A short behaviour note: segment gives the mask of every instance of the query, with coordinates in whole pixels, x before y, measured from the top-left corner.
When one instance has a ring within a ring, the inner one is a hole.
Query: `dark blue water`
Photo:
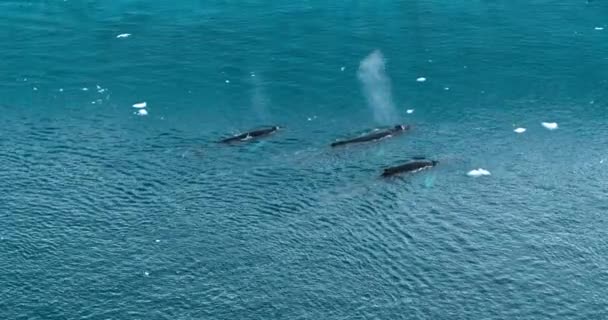
[[[0,319],[602,319],[608,317],[608,150],[608,5],[601,1],[314,1],[75,1],[4,1],[0,4]],[[331,150],[328,143],[390,122],[411,123],[411,133],[374,144]],[[430,170],[386,180],[379,178],[382,168],[403,162],[414,155],[440,160],[440,165]],[[268,123],[286,127],[270,138],[236,146],[215,145],[217,139]],[[360,62],[377,49],[384,56],[385,67],[376,69],[384,82],[361,83]],[[465,173],[480,166],[493,174],[473,179]],[[147,101],[148,116],[137,116],[132,104]],[[384,120],[376,117],[376,110],[388,106],[393,114]],[[370,104],[369,93],[378,95],[386,106]],[[545,130],[540,122],[558,122],[558,130]],[[522,135],[512,132],[517,127],[528,128]]]

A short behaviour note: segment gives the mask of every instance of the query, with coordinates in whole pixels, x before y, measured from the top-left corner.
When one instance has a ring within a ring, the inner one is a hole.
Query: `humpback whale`
[[[414,160],[401,165],[396,166],[387,168],[383,170],[382,176],[387,177],[406,172],[415,172],[426,169],[436,166],[440,162],[433,160]]]
[[[392,136],[410,129],[410,125],[397,125],[392,128],[388,129],[367,134],[356,138],[345,140],[338,141],[331,143],[331,147],[335,147],[355,143],[359,143],[364,142],[375,141],[383,138]]]
[[[256,138],[267,136],[279,130],[278,126],[269,127],[255,130],[254,130],[243,133],[227,138],[220,140],[219,143],[226,143],[241,142],[250,140]]]

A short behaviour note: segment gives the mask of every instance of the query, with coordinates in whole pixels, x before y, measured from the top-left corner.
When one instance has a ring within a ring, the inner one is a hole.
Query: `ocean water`
[[[608,317],[608,4],[601,1],[449,1],[445,0],[371,1],[182,1],[2,0],[0,10],[0,319],[604,319]],[[335,140],[395,122],[413,125],[410,133],[381,142],[332,150],[328,145]],[[441,161],[434,169],[390,179],[379,179],[382,168],[405,161],[416,155]],[[285,127],[269,138],[233,146],[215,144],[222,137],[270,123]],[[480,166],[492,174],[474,179],[465,173]],[[148,116],[139,116],[131,105],[146,101]],[[546,130],[540,122],[557,122],[558,130]],[[516,127],[526,127],[526,133],[513,133]]]

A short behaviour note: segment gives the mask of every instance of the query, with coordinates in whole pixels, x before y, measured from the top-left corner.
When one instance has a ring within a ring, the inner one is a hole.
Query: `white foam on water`
[[[33,90],[36,91],[39,89],[37,87],[33,87]]]
[[[341,71],[345,71],[345,67],[343,65],[340,69]]]
[[[595,27],[594,29],[598,31],[604,30],[604,27]]]
[[[96,89],[100,90],[101,89],[102,89],[100,85],[97,84],[96,87]]]
[[[407,115],[408,114],[410,114],[414,113],[414,109],[410,109],[406,110]]]
[[[514,132],[517,133],[522,133],[526,132],[526,128],[519,127],[519,128],[514,129]]]
[[[146,109],[140,109],[139,111],[138,109],[137,115],[141,116],[145,116],[149,114],[148,113]]]
[[[149,272],[148,271],[144,271],[143,275],[144,273],[144,276],[148,277],[149,276]]]
[[[449,91],[451,89],[448,87],[444,87],[445,92],[446,91]]]
[[[159,239],[156,239],[155,242],[158,243],[162,240]]]
[[[81,88],[82,91],[86,91],[90,90],[86,87]]]
[[[420,77],[415,80],[418,82],[425,82],[427,79],[424,77]]]
[[[542,122],[541,125],[547,129],[552,130],[554,130],[558,128],[558,124],[554,122]]]
[[[230,83],[230,80],[225,80],[225,83],[228,83],[226,84]]]
[[[122,33],[124,34],[120,34],[115,37],[118,38],[126,38],[132,35],[129,33]]]
[[[60,87],[59,92],[63,92],[64,90],[65,89],[61,88]]]
[[[475,177],[488,176],[492,174],[487,170],[480,168],[476,169],[475,169],[468,172],[467,175],[471,177]]]
[[[143,108],[147,107],[147,103],[146,102],[142,102],[140,103],[136,103],[132,105],[135,108]]]

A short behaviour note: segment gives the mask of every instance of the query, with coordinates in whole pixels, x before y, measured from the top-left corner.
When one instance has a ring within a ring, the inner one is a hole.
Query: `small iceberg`
[[[133,104],[133,107],[136,108],[141,108],[139,109],[147,107],[147,103],[146,102],[143,102],[139,103]]]
[[[550,130],[554,130],[558,128],[558,124],[555,122],[541,122],[542,126]]]
[[[126,38],[131,36],[131,34],[129,33],[122,33],[124,34],[120,34],[115,37],[117,38]]]
[[[468,176],[473,177],[488,176],[492,174],[487,170],[480,168],[469,171],[467,174]]]
[[[418,82],[425,82],[427,79],[424,77],[420,77],[415,80]]]
[[[519,127],[519,128],[514,129],[514,132],[517,133],[522,133],[526,132],[526,128]]]

